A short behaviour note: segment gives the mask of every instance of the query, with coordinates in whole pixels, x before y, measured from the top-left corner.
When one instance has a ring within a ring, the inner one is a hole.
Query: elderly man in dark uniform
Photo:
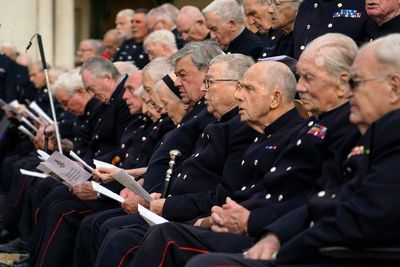
[[[144,20],[145,12],[140,10],[136,12],[130,9],[125,9],[118,12],[115,22],[116,26],[119,36],[123,41],[117,51],[114,55],[112,59],[114,61],[132,61],[134,65],[141,69],[146,65],[149,61],[148,57],[143,48],[143,41],[147,33],[147,29]]]
[[[176,18],[176,28],[179,34],[184,42],[197,41],[202,41],[210,38],[209,33],[204,16],[198,7],[187,5],[189,6],[183,6],[180,10]]]
[[[365,0],[365,8],[367,13],[378,25],[377,31],[375,32],[373,37],[376,38],[389,34],[394,33],[400,33],[400,5],[399,1],[393,0],[380,0],[382,1],[374,0]]]
[[[255,26],[257,29],[256,35],[262,39],[265,42],[263,50],[260,56],[264,58],[270,56],[271,51],[275,49],[276,44],[283,35],[283,34],[279,29],[273,28],[271,15],[269,12],[269,8],[271,4],[271,0],[243,0],[243,6],[245,15],[248,19],[250,24]]]
[[[286,149],[276,159],[266,173],[261,183],[252,187],[252,181],[246,181],[241,191],[233,193],[233,200],[228,197],[223,207],[216,206],[212,208],[211,221],[211,231],[187,225],[174,223],[168,223],[155,226],[148,233],[132,264],[143,264],[147,266],[154,266],[160,263],[170,266],[181,265],[197,253],[205,253],[209,251],[240,252],[251,245],[258,233],[263,227],[296,208],[304,204],[310,191],[328,176],[340,177],[343,171],[338,167],[338,163],[344,161],[348,152],[358,137],[358,133],[355,127],[348,120],[349,106],[343,95],[346,87],[350,66],[358,48],[351,39],[342,35],[335,34],[322,37],[311,43],[299,62],[298,67],[300,78],[296,88],[300,95],[305,109],[313,114],[293,138]],[[254,80],[260,75],[257,71],[249,80]],[[245,77],[245,86],[249,83]],[[149,253],[153,254],[151,258],[147,257]],[[340,43],[341,49],[336,48]]]
[[[270,50],[271,44],[267,44],[267,50],[263,51],[262,57],[270,56],[289,55],[289,45],[292,40],[293,36],[294,23],[298,12],[299,5],[301,4],[302,0],[298,0],[290,1],[285,2],[277,0],[272,0],[269,5],[268,10],[272,20],[272,29],[273,29],[282,33],[279,39],[274,42],[274,48]]]
[[[299,8],[298,14],[296,18],[293,39],[289,52],[289,56],[298,59],[300,55],[308,44],[314,39],[326,33],[335,32],[344,34],[355,40],[357,44],[361,44],[368,40],[372,37],[372,33],[376,26],[374,22],[368,15],[365,10],[364,1],[321,0],[304,0]],[[276,2],[285,2],[276,0]]]
[[[210,31],[211,39],[216,40],[219,44],[222,50],[227,53],[239,53],[250,56],[255,60],[259,58],[264,47],[263,41],[253,33],[246,28],[243,21],[244,18],[243,7],[234,0],[222,0],[220,1],[213,1],[208,6],[203,9],[203,13],[206,19],[207,26]]]
[[[397,247],[400,245],[398,224],[400,220],[398,211],[399,195],[399,186],[398,179],[400,155],[399,151],[400,67],[398,60],[400,41],[400,35],[396,34],[378,39],[362,48],[357,56],[351,69],[350,87],[346,91],[346,96],[350,101],[351,106],[350,121],[357,125],[362,136],[357,145],[351,149],[344,164],[345,174],[345,185],[340,188],[327,188],[312,195],[305,206],[298,208],[267,227],[260,233],[260,240],[242,256],[217,254],[195,258],[187,266],[273,266],[396,266],[398,263],[375,258],[369,254],[367,258],[359,257],[355,259],[334,259],[319,254],[319,248],[327,246],[346,246],[356,248],[361,252],[363,248],[389,246]]]

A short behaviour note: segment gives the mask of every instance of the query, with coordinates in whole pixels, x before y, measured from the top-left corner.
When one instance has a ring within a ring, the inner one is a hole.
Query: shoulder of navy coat
[[[99,108],[103,110],[94,129],[90,144],[90,146],[95,158],[100,158],[102,157],[107,158],[107,154],[111,153],[119,147],[120,139],[125,128],[129,123],[131,121],[132,117],[126,104],[122,97],[124,90],[124,84],[127,78],[126,74],[121,80],[111,97],[109,103],[105,104],[103,103]]]
[[[170,158],[169,154],[170,150],[176,149],[180,151],[182,155],[177,158],[175,167],[177,168],[181,162],[190,156],[195,146],[198,137],[209,123],[214,122],[215,118],[209,113],[208,113],[202,100],[190,111],[185,115],[180,124],[174,129],[165,135],[163,139],[159,144],[158,148],[155,150],[150,159],[148,169],[145,175],[145,179],[144,186],[147,190],[160,192],[165,175],[168,168],[168,163]]]
[[[262,52],[264,48],[264,42],[256,35],[252,32],[246,28],[244,28],[244,30],[233,40],[231,42],[225,52],[230,53],[240,53],[251,57],[255,60],[256,60],[260,57]]]
[[[162,115],[160,119],[157,122],[149,124],[146,130],[135,143],[136,144],[132,143],[128,152],[130,154],[124,160],[123,164],[123,168],[132,168],[147,167],[149,158],[152,156],[155,147],[163,137],[167,133],[175,128],[175,126],[168,116]]]
[[[148,56],[146,52],[144,51],[143,44],[142,42],[137,42],[133,39],[129,39],[129,40],[124,41],[117,50],[116,54],[113,56],[112,60],[113,62],[118,61],[132,61],[134,65],[141,69],[149,62]]]
[[[88,146],[92,136],[94,128],[98,121],[98,117],[100,116],[100,110],[99,108],[101,105],[99,101],[93,97],[88,101],[88,102],[82,115],[77,117],[76,121],[73,126],[73,133],[74,137],[72,141],[74,145],[74,152],[78,155],[83,159],[85,159],[86,154],[89,150]],[[91,157],[88,158],[90,161]]]
[[[377,29],[373,36],[375,39],[380,37],[385,36],[389,34],[396,33],[400,33],[400,17],[399,15],[397,16],[381,25],[382,26],[377,27]]]

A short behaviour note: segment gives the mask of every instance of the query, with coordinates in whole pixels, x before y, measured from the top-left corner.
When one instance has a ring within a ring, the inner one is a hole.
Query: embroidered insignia
[[[348,155],[347,158],[348,159],[353,156],[358,155],[368,155],[370,154],[370,150],[365,148],[364,146],[358,146],[354,147]]]
[[[325,136],[328,128],[322,125],[316,124],[314,124],[312,128],[308,131],[308,135],[309,134],[319,137],[320,139],[324,139]]]
[[[333,13],[333,18],[361,18],[362,14],[361,12],[358,12],[358,10],[346,9],[341,9],[340,11],[336,12]]]

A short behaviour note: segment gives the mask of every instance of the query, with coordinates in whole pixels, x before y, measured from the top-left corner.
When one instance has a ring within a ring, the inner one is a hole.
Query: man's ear
[[[271,100],[270,107],[272,110],[277,108],[280,104],[282,101],[282,96],[283,98],[282,92],[278,90],[274,90],[271,95]]]
[[[113,79],[111,74],[107,74],[104,76],[104,80],[105,79],[108,81],[114,80]]]
[[[338,98],[343,98],[346,90],[348,89],[349,84],[348,82],[350,78],[350,74],[347,72],[344,72],[340,73],[338,81],[338,87],[337,94]]]
[[[235,31],[236,31],[237,24],[238,23],[233,20],[231,20],[228,22],[230,31],[234,32]]]
[[[388,78],[390,89],[390,103],[393,104],[400,103],[400,76],[396,75],[390,75]]]

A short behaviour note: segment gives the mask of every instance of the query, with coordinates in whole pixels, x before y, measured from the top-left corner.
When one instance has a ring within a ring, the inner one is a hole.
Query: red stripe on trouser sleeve
[[[38,217],[39,208],[36,208],[34,215],[34,224],[36,225],[38,221],[37,215]]]
[[[162,256],[162,258],[159,265],[157,266],[162,267],[164,264],[165,258],[167,251],[171,245],[175,244],[176,246],[177,244],[178,249],[186,251],[188,251],[200,253],[206,254],[210,252],[209,251],[193,248],[188,247],[184,247],[178,246],[178,245],[175,241],[171,240],[170,239],[164,248]]]
[[[24,176],[24,179],[22,184],[19,189],[16,201],[15,202],[12,206],[12,208],[14,211],[20,202],[22,197],[22,195],[23,193],[27,183],[30,178],[28,176]]]
[[[64,217],[71,214],[75,212],[75,210],[72,210],[62,214],[54,230],[53,231],[51,236],[48,242],[47,243],[41,259],[40,264],[39,266],[41,267],[42,265],[46,254],[49,246],[54,236],[57,231],[60,224]]]
[[[138,246],[135,246],[129,249],[123,256],[120,261],[118,265],[118,267],[121,267],[123,263],[124,262],[126,257],[133,251],[138,249],[139,247],[140,249],[140,245],[136,245]]]

